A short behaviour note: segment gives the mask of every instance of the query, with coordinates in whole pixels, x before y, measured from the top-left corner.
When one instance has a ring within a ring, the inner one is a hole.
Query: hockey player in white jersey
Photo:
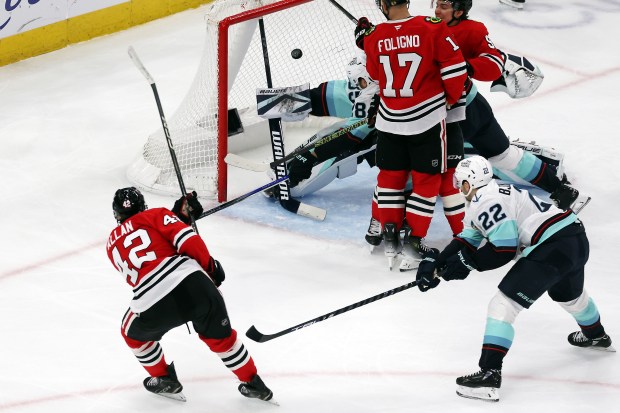
[[[440,279],[448,280],[465,279],[473,270],[484,271],[499,268],[515,258],[519,258],[506,274],[498,286],[499,290],[490,301],[479,366],[480,372],[456,378],[457,394],[464,397],[492,401],[498,401],[503,360],[512,344],[514,336],[513,324],[520,311],[528,308],[545,292],[574,318],[581,329],[568,335],[568,342],[573,346],[615,352],[601,322],[597,307],[584,288],[584,267],[589,257],[589,245],[583,224],[571,210],[561,210],[551,203],[538,199],[527,191],[508,184],[499,184],[494,180],[491,164],[482,156],[474,156],[459,162],[454,175],[455,184],[466,198],[464,229],[435,259],[427,258],[420,263],[416,278],[421,292],[438,286]]]

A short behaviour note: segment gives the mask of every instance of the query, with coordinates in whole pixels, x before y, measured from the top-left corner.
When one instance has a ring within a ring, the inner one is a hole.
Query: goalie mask
[[[126,188],[118,189],[115,193],[112,206],[113,208],[115,218],[119,224],[134,215],[147,209],[144,197],[138,189],[134,187],[128,187]]]
[[[373,81],[368,73],[366,69],[366,63],[365,56],[356,56],[347,66],[346,70],[348,79],[351,85],[357,88],[361,89],[359,82],[360,78],[365,80],[368,86]]]
[[[486,158],[476,155],[460,161],[455,170],[453,177],[454,188],[461,189],[464,181],[468,182],[470,189],[468,193],[463,195],[467,197],[473,189],[485,186],[493,179],[493,170],[489,161]]]

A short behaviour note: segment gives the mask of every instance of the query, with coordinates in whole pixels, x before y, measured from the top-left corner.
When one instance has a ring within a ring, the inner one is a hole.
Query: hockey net
[[[209,7],[206,18],[207,26],[205,47],[200,65],[189,91],[179,107],[167,121],[177,158],[187,191],[196,190],[200,196],[216,198],[221,202],[227,199],[228,175],[224,158],[228,152],[267,144],[269,135],[264,123],[256,114],[256,89],[268,87],[258,20],[263,19],[273,87],[295,86],[307,83],[314,87],[325,81],[346,78],[345,67],[355,54],[354,32],[355,24],[328,0],[216,0]],[[141,189],[162,194],[178,195],[180,190],[164,134],[161,128],[149,135],[141,153],[127,171],[128,179]],[[372,0],[337,0],[339,4],[357,18],[365,16],[375,23],[385,20]],[[233,109],[239,114],[243,131],[237,127]],[[291,52],[296,49],[302,50],[302,57],[294,59]]]

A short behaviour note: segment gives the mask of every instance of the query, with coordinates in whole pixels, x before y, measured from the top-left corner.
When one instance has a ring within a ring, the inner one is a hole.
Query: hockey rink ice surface
[[[120,337],[120,323],[132,293],[108,260],[105,251],[106,238],[115,225],[110,206],[115,189],[129,185],[124,172],[151,132],[160,127],[152,91],[126,54],[132,44],[157,82],[165,112],[171,116],[185,94],[200,60],[204,39],[204,6],[132,29],[0,68],[0,158],[2,227],[0,277],[0,412],[295,412],[549,412],[620,412],[620,354],[573,349],[565,338],[578,327],[572,318],[545,295],[516,319],[514,343],[504,363],[500,403],[494,404],[460,398],[455,393],[455,377],[476,372],[488,303],[507,268],[472,274],[464,281],[452,281],[424,294],[413,288],[263,344],[243,340],[280,407],[239,395],[236,379],[196,336],[181,326],[161,340],[168,362],[174,361],[188,401],[181,403],[151,395],[141,387],[146,373]],[[501,125],[513,139],[534,140],[565,152],[568,178],[593,201],[581,214],[591,243],[590,260],[586,268],[586,287],[599,308],[605,328],[620,349],[620,309],[619,236],[620,170],[618,163],[620,56],[618,49],[620,2],[608,0],[529,1],[522,13],[499,5],[496,0],[477,0],[470,17],[485,22],[497,47],[529,57],[540,65],[546,77],[540,89],[531,98],[517,101],[488,91],[489,84],[479,84],[480,91],[491,101]],[[274,333],[414,280],[415,273],[389,272],[382,250],[369,255],[364,239],[376,171],[363,166],[355,177],[337,182],[303,201],[329,210],[324,223],[291,215],[259,195],[199,221],[198,228],[214,256],[220,260],[228,276],[221,289],[227,301],[232,324],[241,336],[253,324],[263,333]],[[232,170],[231,198],[268,182],[266,175]],[[443,247],[451,237],[444,216],[438,213],[427,240],[432,246]],[[174,199],[145,193],[149,206],[172,206]],[[427,0],[413,0],[412,13],[431,14]],[[204,201],[207,210],[216,204]]]

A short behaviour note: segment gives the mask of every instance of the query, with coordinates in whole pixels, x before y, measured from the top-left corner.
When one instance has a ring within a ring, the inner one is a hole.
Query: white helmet
[[[493,179],[493,170],[489,161],[485,158],[479,155],[475,155],[467,158],[460,161],[455,170],[453,177],[453,181],[455,188],[462,188],[463,181],[467,181],[470,186],[470,191],[475,188],[479,188],[487,185]]]
[[[346,70],[349,81],[354,87],[360,88],[359,83],[359,79],[362,78],[369,84],[373,81],[368,73],[366,69],[366,62],[365,55],[361,55],[354,57],[351,61],[347,66]]]

